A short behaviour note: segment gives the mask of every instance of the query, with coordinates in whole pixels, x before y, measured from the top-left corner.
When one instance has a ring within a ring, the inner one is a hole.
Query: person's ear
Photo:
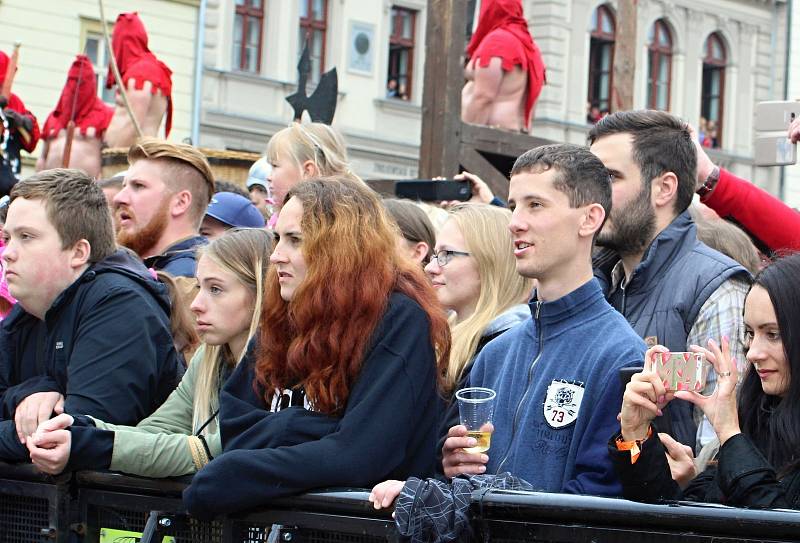
[[[181,190],[173,195],[170,210],[171,217],[177,217],[186,214],[190,208],[192,203],[192,193],[188,190]]]
[[[320,173],[314,162],[310,160],[308,160],[303,163],[301,168],[303,179],[311,179],[316,177],[320,175]]]
[[[674,172],[668,171],[654,178],[652,182],[652,192],[653,204],[656,208],[660,208],[672,205],[677,196],[678,186],[678,179]]]
[[[430,249],[429,245],[423,241],[416,242],[411,248],[412,250],[412,258],[415,262],[422,263],[427,255]]]
[[[74,270],[80,268],[88,263],[91,256],[91,246],[87,239],[79,239],[73,246],[71,250],[70,265]]]
[[[605,209],[598,203],[593,203],[586,206],[585,205],[584,212],[581,217],[581,221],[579,227],[579,235],[582,237],[586,237],[593,238],[595,234],[599,231],[603,224],[606,214]]]

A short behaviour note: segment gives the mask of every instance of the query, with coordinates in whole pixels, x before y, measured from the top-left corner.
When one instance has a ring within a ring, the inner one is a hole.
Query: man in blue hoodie
[[[170,332],[169,299],[163,285],[155,281],[139,259],[126,250],[116,248],[110,214],[102,190],[85,174],[77,170],[47,170],[18,183],[11,193],[11,200],[3,234],[6,245],[3,255],[3,266],[11,294],[19,301],[0,327],[0,460],[21,461],[29,459],[25,442],[40,422],[49,418],[53,412],[84,413],[119,424],[134,424],[154,411],[174,388],[182,374]]]
[[[520,156],[512,169],[509,205],[513,212],[510,224],[517,270],[521,275],[537,279],[537,290],[529,303],[532,316],[484,347],[469,375],[469,386],[489,387],[497,392],[491,448],[487,454],[470,454],[463,450],[476,444],[462,425],[451,428],[443,449],[443,468],[449,478],[457,475],[508,472],[529,482],[535,490],[611,496],[621,495],[621,487],[607,453],[607,439],[618,427],[617,419],[623,391],[618,369],[642,365],[645,345],[622,316],[606,302],[598,281],[593,278],[591,255],[594,240],[611,208],[611,184],[608,172],[600,160],[583,147],[567,144],[541,146]]]

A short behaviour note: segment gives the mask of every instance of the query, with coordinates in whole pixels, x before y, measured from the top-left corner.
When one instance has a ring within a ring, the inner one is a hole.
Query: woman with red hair
[[[450,346],[448,323],[431,287],[419,268],[395,255],[395,232],[376,194],[361,183],[343,178],[306,181],[289,190],[276,226],[276,246],[272,254],[258,345],[229,379],[220,397],[220,423],[224,452],[199,472],[183,496],[187,508],[194,516],[205,517],[256,507],[273,498],[327,486],[370,486],[384,479],[434,473],[437,426],[443,404],[439,391]]]

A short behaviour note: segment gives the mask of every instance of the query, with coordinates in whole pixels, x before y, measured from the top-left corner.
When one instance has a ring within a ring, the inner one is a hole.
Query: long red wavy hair
[[[436,353],[438,384],[441,390],[450,348],[450,332],[446,316],[432,288],[420,269],[396,255],[394,230],[377,195],[366,186],[345,178],[330,178],[307,181],[295,186],[285,199],[296,198],[302,205],[302,251],[307,265],[307,275],[289,303],[281,299],[277,273],[274,267],[269,273],[262,313],[259,351],[256,366],[256,381],[266,401],[270,403],[275,390],[302,386],[314,409],[325,414],[340,414],[346,405],[351,387],[359,375],[365,352],[386,309],[390,294],[394,291],[404,293],[419,304],[428,316],[431,342]]]

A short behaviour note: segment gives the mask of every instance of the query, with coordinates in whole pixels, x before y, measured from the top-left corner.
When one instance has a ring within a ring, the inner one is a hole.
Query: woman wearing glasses
[[[270,138],[266,151],[267,159],[273,168],[267,178],[272,196],[278,209],[282,207],[289,190],[303,180],[324,177],[338,176],[361,181],[350,169],[345,144],[338,132],[326,124],[320,123],[296,123],[278,132]]]
[[[526,303],[534,287],[534,280],[524,278],[516,272],[512,243],[508,228],[512,216],[509,210],[485,204],[462,204],[449,209],[450,216],[437,235],[434,255],[425,269],[443,306],[451,312],[452,345],[446,375],[446,387],[451,401],[442,424],[442,436],[446,436],[448,428],[459,423],[457,403],[453,400],[455,391],[464,386],[474,358],[487,343],[526,318],[530,313]]]
[[[441,400],[437,385],[450,349],[448,325],[434,293],[420,269],[395,251],[395,232],[377,195],[363,184],[348,179],[304,181],[289,191],[275,229],[277,244],[272,254],[256,359],[245,361],[234,371],[221,395],[221,429],[225,452],[196,475],[183,500],[191,515],[206,517],[260,506],[270,499],[322,487],[371,485],[383,479],[433,473]]]

